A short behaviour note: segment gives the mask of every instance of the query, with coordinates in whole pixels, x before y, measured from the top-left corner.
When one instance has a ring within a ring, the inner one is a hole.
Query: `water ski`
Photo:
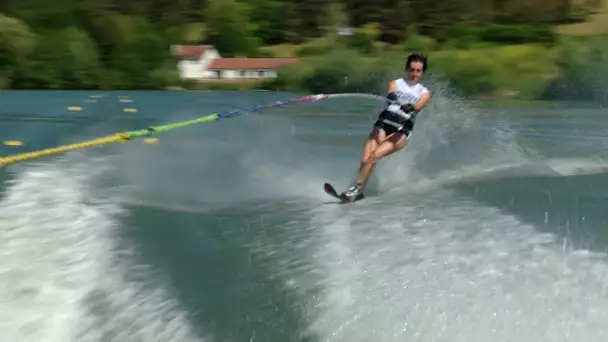
[[[353,202],[348,199],[342,194],[338,194],[334,187],[330,184],[328,183],[324,183],[324,191],[329,195],[335,198],[340,201],[340,205],[341,204],[356,202],[365,198],[365,196],[363,193],[358,196]]]

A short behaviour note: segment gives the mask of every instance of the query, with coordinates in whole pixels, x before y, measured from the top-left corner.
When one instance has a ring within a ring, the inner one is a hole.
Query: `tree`
[[[257,49],[259,40],[252,35],[253,28],[248,19],[248,9],[246,5],[233,0],[208,0],[205,12],[205,19],[208,29],[208,42],[213,45],[226,56],[243,55],[253,54]]]
[[[27,24],[17,19],[4,15],[0,13],[0,78],[5,79],[5,83],[12,75],[13,70],[26,64],[26,59],[31,53],[35,47],[36,37]]]

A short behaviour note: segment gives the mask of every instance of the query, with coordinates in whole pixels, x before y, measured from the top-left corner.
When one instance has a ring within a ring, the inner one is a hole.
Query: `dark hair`
[[[427,57],[425,56],[421,53],[411,53],[407,58],[406,67],[405,65],[406,70],[407,70],[412,62],[419,62],[423,63],[423,71],[426,71],[428,67]]]

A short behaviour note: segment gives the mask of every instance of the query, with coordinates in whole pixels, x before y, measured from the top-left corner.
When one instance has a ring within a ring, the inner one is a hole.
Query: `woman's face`
[[[418,61],[415,61],[410,63],[407,72],[408,78],[409,80],[414,82],[418,82],[423,73],[423,63]]]

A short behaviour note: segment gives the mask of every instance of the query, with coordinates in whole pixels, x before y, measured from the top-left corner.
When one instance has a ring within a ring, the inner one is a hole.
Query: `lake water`
[[[1,167],[0,173],[0,341],[282,341],[535,341],[606,341],[608,337],[608,265],[605,252],[608,245],[608,171],[607,146],[608,112],[588,104],[534,108],[483,108],[437,89],[432,104],[419,115],[410,146],[380,163],[365,201],[339,206],[321,190],[323,182],[331,182],[341,191],[355,178],[365,138],[382,101],[353,97],[282,107],[162,133],[154,145],[139,140],[86,149]],[[166,92],[0,91],[0,138],[24,142],[22,147],[0,147],[4,156],[88,140],[117,133],[297,97],[293,94],[262,92]],[[81,106],[82,111],[68,111],[68,106]]]

